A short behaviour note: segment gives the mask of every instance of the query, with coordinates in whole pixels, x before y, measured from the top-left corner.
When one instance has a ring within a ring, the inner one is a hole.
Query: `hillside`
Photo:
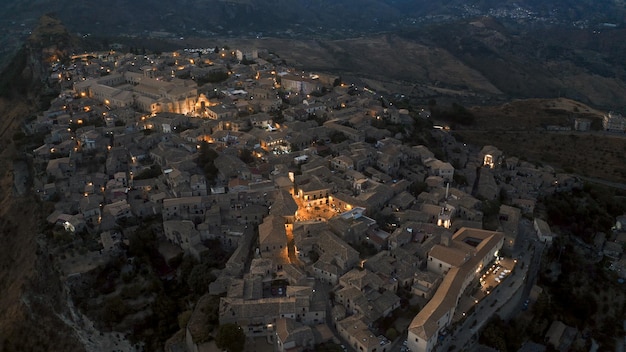
[[[0,179],[0,242],[0,292],[0,351],[80,351],[83,347],[77,343],[70,328],[63,323],[59,315],[67,311],[64,307],[65,296],[60,282],[50,263],[48,256],[44,255],[37,242],[40,224],[45,220],[45,215],[38,199],[28,191],[21,194],[28,175],[23,175],[23,170],[27,168],[27,160],[15,147],[11,137],[19,130],[19,126],[23,118],[33,112],[32,107],[19,100],[9,100],[2,98],[0,102],[0,115],[5,126],[0,134],[0,164],[3,170]]]
[[[443,26],[434,26],[422,32],[412,34],[408,37],[445,48],[455,57],[469,67],[481,73],[490,82],[512,98],[566,97],[597,106],[625,105],[620,92],[626,88],[624,81],[626,73],[621,65],[614,61],[625,54],[624,44],[614,39],[626,33],[621,29],[592,33],[595,31],[572,29],[568,30],[540,29],[519,32],[505,26],[491,18],[482,18]]]
[[[623,22],[624,9],[617,0],[550,0],[546,1],[530,0],[506,1],[485,0],[475,1],[470,4],[462,0],[453,0],[444,2],[397,0],[348,0],[344,1],[320,0],[187,0],[175,2],[155,2],[143,0],[130,2],[121,1],[107,2],[78,2],[66,0],[40,0],[36,1],[8,0],[0,8],[7,16],[7,20],[20,21],[47,13],[55,13],[76,32],[98,34],[129,34],[147,31],[169,32],[186,36],[196,33],[213,34],[257,35],[262,32],[284,32],[301,37],[331,29],[336,34],[349,34],[395,30],[433,21],[437,21],[489,14],[523,21],[540,22],[546,19],[562,23],[587,20],[591,23],[614,22]]]
[[[331,72],[341,75],[346,82],[359,81],[374,90],[394,94],[398,93],[413,98],[416,104],[425,104],[430,98],[455,100],[468,105],[500,104],[511,99],[528,98],[570,98],[606,110],[617,110],[626,105],[626,96],[620,93],[626,90],[626,72],[620,60],[626,56],[626,44],[617,38],[626,34],[624,29],[612,29],[593,34],[591,30],[567,29],[556,30],[539,28],[531,31],[519,31],[489,16],[450,23],[430,25],[419,30],[366,36],[348,39],[296,39],[274,38],[248,39],[237,38],[225,39],[189,38],[183,42],[188,47],[227,45],[234,47],[258,47],[276,53],[289,64],[306,70]]]
[[[45,95],[51,91],[43,84],[41,72],[45,72],[45,59],[60,53],[59,48],[65,33],[57,23],[45,17],[40,28],[1,75],[0,86],[0,115],[2,122],[0,133],[0,163],[2,170],[0,177],[0,276],[0,312],[0,351],[82,351],[82,346],[78,344],[71,329],[63,323],[62,316],[67,313],[66,297],[57,275],[45,250],[38,241],[38,233],[47,213],[43,210],[44,206],[30,189],[29,158],[16,143],[19,139],[23,120],[35,113],[45,105]]]
[[[463,141],[475,145],[493,145],[504,151],[505,155],[516,156],[535,163],[552,165],[556,170],[621,183],[626,176],[626,169],[623,165],[623,161],[626,156],[626,139],[624,135],[607,134],[597,131],[601,126],[601,112],[582,104],[568,99],[533,99],[516,101],[498,106],[475,107],[471,109],[476,121],[470,126],[461,126],[453,132]],[[591,119],[593,132],[562,131],[546,131],[547,126],[573,127],[575,117]]]
[[[350,0],[346,1],[312,0],[289,1],[283,0],[189,0],[177,3],[162,2],[146,5],[143,1],[107,3],[39,0],[35,3],[13,0],[0,6],[8,16],[0,25],[7,27],[4,36],[0,35],[0,52],[11,52],[11,45],[29,29],[35,17],[44,12],[54,12],[73,33],[79,33],[95,47],[106,49],[114,43],[122,45],[121,51],[139,47],[155,51],[175,50],[190,47],[224,45],[266,48],[286,59],[287,63],[308,70],[329,71],[382,92],[402,94],[421,104],[432,98],[446,98],[466,104],[496,104],[519,98],[550,98],[565,97],[608,110],[617,110],[626,105],[626,69],[621,65],[626,55],[623,22],[625,11],[617,0],[587,1],[560,0],[542,1],[504,1],[482,0],[469,5],[460,0],[435,3],[423,0],[415,1]]]

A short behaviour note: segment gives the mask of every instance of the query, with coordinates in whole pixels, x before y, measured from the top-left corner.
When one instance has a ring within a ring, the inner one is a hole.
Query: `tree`
[[[218,156],[217,152],[211,148],[209,144],[204,140],[200,145],[199,151],[199,155],[197,159],[197,165],[203,169],[206,178],[209,183],[213,182],[217,176],[218,170],[214,163],[215,160]]]
[[[332,131],[329,137],[332,143],[338,144],[348,139],[344,133],[337,131]]]
[[[217,83],[222,82],[228,79],[230,77],[229,76],[228,72],[224,71],[215,71],[207,74],[203,76],[199,77],[196,78],[196,83],[200,86],[202,86],[208,83]]]
[[[176,302],[165,293],[162,291],[157,294],[155,301],[152,303],[151,308],[154,314],[153,317],[156,321],[155,323],[157,336],[164,341],[176,331],[178,327],[178,308]]]
[[[143,180],[153,178],[155,178],[162,174],[161,168],[157,165],[155,164],[150,167],[150,168],[142,170],[142,171],[132,179],[136,180]]]
[[[243,331],[239,325],[230,323],[228,324],[224,324],[219,326],[217,336],[216,334],[215,340],[217,347],[225,349],[230,352],[239,352],[243,351],[245,343],[245,335]]]
[[[189,275],[187,279],[187,283],[190,289],[199,296],[206,293],[208,290],[209,284],[215,280],[215,276],[210,272],[211,268],[204,264],[199,264],[194,266]]]
[[[508,193],[505,188],[501,188],[500,191],[499,196],[499,200],[501,204],[505,204],[508,203],[510,199]]]
[[[391,327],[386,330],[386,336],[389,340],[393,341],[394,340],[398,337],[398,333],[396,329],[392,327]]]
[[[483,225],[485,229],[492,230],[496,230],[499,221],[498,217],[500,209],[500,202],[497,200],[489,200],[487,199],[482,201],[483,219]]]
[[[194,259],[194,257],[188,255],[183,257],[179,267],[178,268],[179,275],[178,276],[179,280],[180,283],[184,283],[187,282],[189,276],[194,267],[199,264],[197,260]]]
[[[178,324],[180,329],[186,329],[188,323],[191,317],[192,313],[192,311],[190,310],[186,310],[178,315]]]
[[[377,222],[378,226],[386,230],[393,231],[391,228],[396,221],[396,218],[393,213],[381,212],[376,212],[373,216],[374,220]]]
[[[492,347],[501,351],[507,351],[507,345],[504,339],[504,332],[502,326],[504,324],[497,315],[486,326],[481,334],[479,339],[480,343]]]
[[[243,148],[239,150],[239,159],[245,163],[248,164],[254,162],[254,158],[251,150],[247,148]]]
[[[447,121],[450,123],[456,123],[464,125],[469,125],[473,124],[475,117],[472,112],[463,106],[457,103],[453,103],[450,107],[446,108],[433,105],[429,104],[429,108],[434,119]]]
[[[248,59],[244,54],[241,61],[241,64],[246,65],[250,65],[255,63],[255,61],[253,60]]]
[[[135,232],[129,236],[129,246],[128,251],[131,256],[136,256],[145,259],[147,263],[150,261],[150,257],[156,250],[156,235],[154,231],[151,227],[142,226],[137,228]]]
[[[308,253],[309,257],[313,263],[317,262],[318,259],[319,261],[319,255],[316,251],[312,250],[311,249]]]
[[[428,185],[424,182],[418,181],[414,181],[409,187],[409,191],[414,197],[418,197],[422,192],[427,192],[428,190]],[[455,175],[456,177],[456,172]]]
[[[467,177],[457,172],[453,174],[453,179],[456,184],[462,186],[467,186],[468,184]]]

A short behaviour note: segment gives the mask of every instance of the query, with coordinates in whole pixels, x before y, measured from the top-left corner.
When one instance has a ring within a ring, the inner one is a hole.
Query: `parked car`
[[[528,309],[529,303],[529,299],[528,299],[523,303],[522,310],[525,311]]]

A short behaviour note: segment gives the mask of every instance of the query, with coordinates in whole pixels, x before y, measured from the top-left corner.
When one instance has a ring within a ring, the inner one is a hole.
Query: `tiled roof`
[[[502,244],[504,235],[502,233],[478,229],[462,228],[453,235],[452,242],[462,242],[469,237],[482,240],[475,248],[475,254],[470,256],[461,266],[451,268],[444,278],[438,289],[433,297],[416,316],[411,323],[409,327],[409,331],[414,334],[425,340],[429,340],[440,328],[438,323],[445,314],[452,314],[456,307],[457,299],[468,276],[472,275],[476,267],[492,249]],[[463,245],[459,245],[455,248],[463,248]]]

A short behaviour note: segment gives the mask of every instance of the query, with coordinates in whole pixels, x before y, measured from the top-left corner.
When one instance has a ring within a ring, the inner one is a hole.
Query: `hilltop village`
[[[24,127],[26,134],[42,140],[32,152],[36,173],[34,185],[42,200],[54,203],[47,220],[57,240],[66,244],[57,266],[70,287],[80,286],[81,277],[117,258],[126,258],[126,270],[132,271],[133,257],[128,255],[132,234],[146,226],[156,233],[159,253],[165,262],[161,277],[173,281],[177,270],[167,270],[177,258],[190,257],[201,264],[216,245],[230,255],[224,266],[211,272],[213,278],[180,331],[166,342],[166,351],[203,351],[208,340],[202,302],[219,296],[219,325],[236,324],[259,350],[302,351],[332,341],[343,349],[366,352],[447,350],[448,346],[475,342],[477,329],[492,315],[533,297],[532,283],[542,251],[555,237],[546,221],[533,217],[537,197],[581,186],[579,179],[504,154],[493,146],[476,147],[457,142],[445,127],[433,126],[427,109],[416,111],[398,108],[383,96],[330,75],[297,71],[268,51],[212,48],[153,54],[105,52],[74,55],[71,64],[52,63],[51,81],[59,82],[64,90],[44,114],[31,118]],[[79,236],[91,244],[67,254],[68,244]],[[435,144],[414,138],[414,131],[423,131]],[[489,207],[505,197],[507,204]],[[624,260],[615,262],[616,267],[624,267]]]

